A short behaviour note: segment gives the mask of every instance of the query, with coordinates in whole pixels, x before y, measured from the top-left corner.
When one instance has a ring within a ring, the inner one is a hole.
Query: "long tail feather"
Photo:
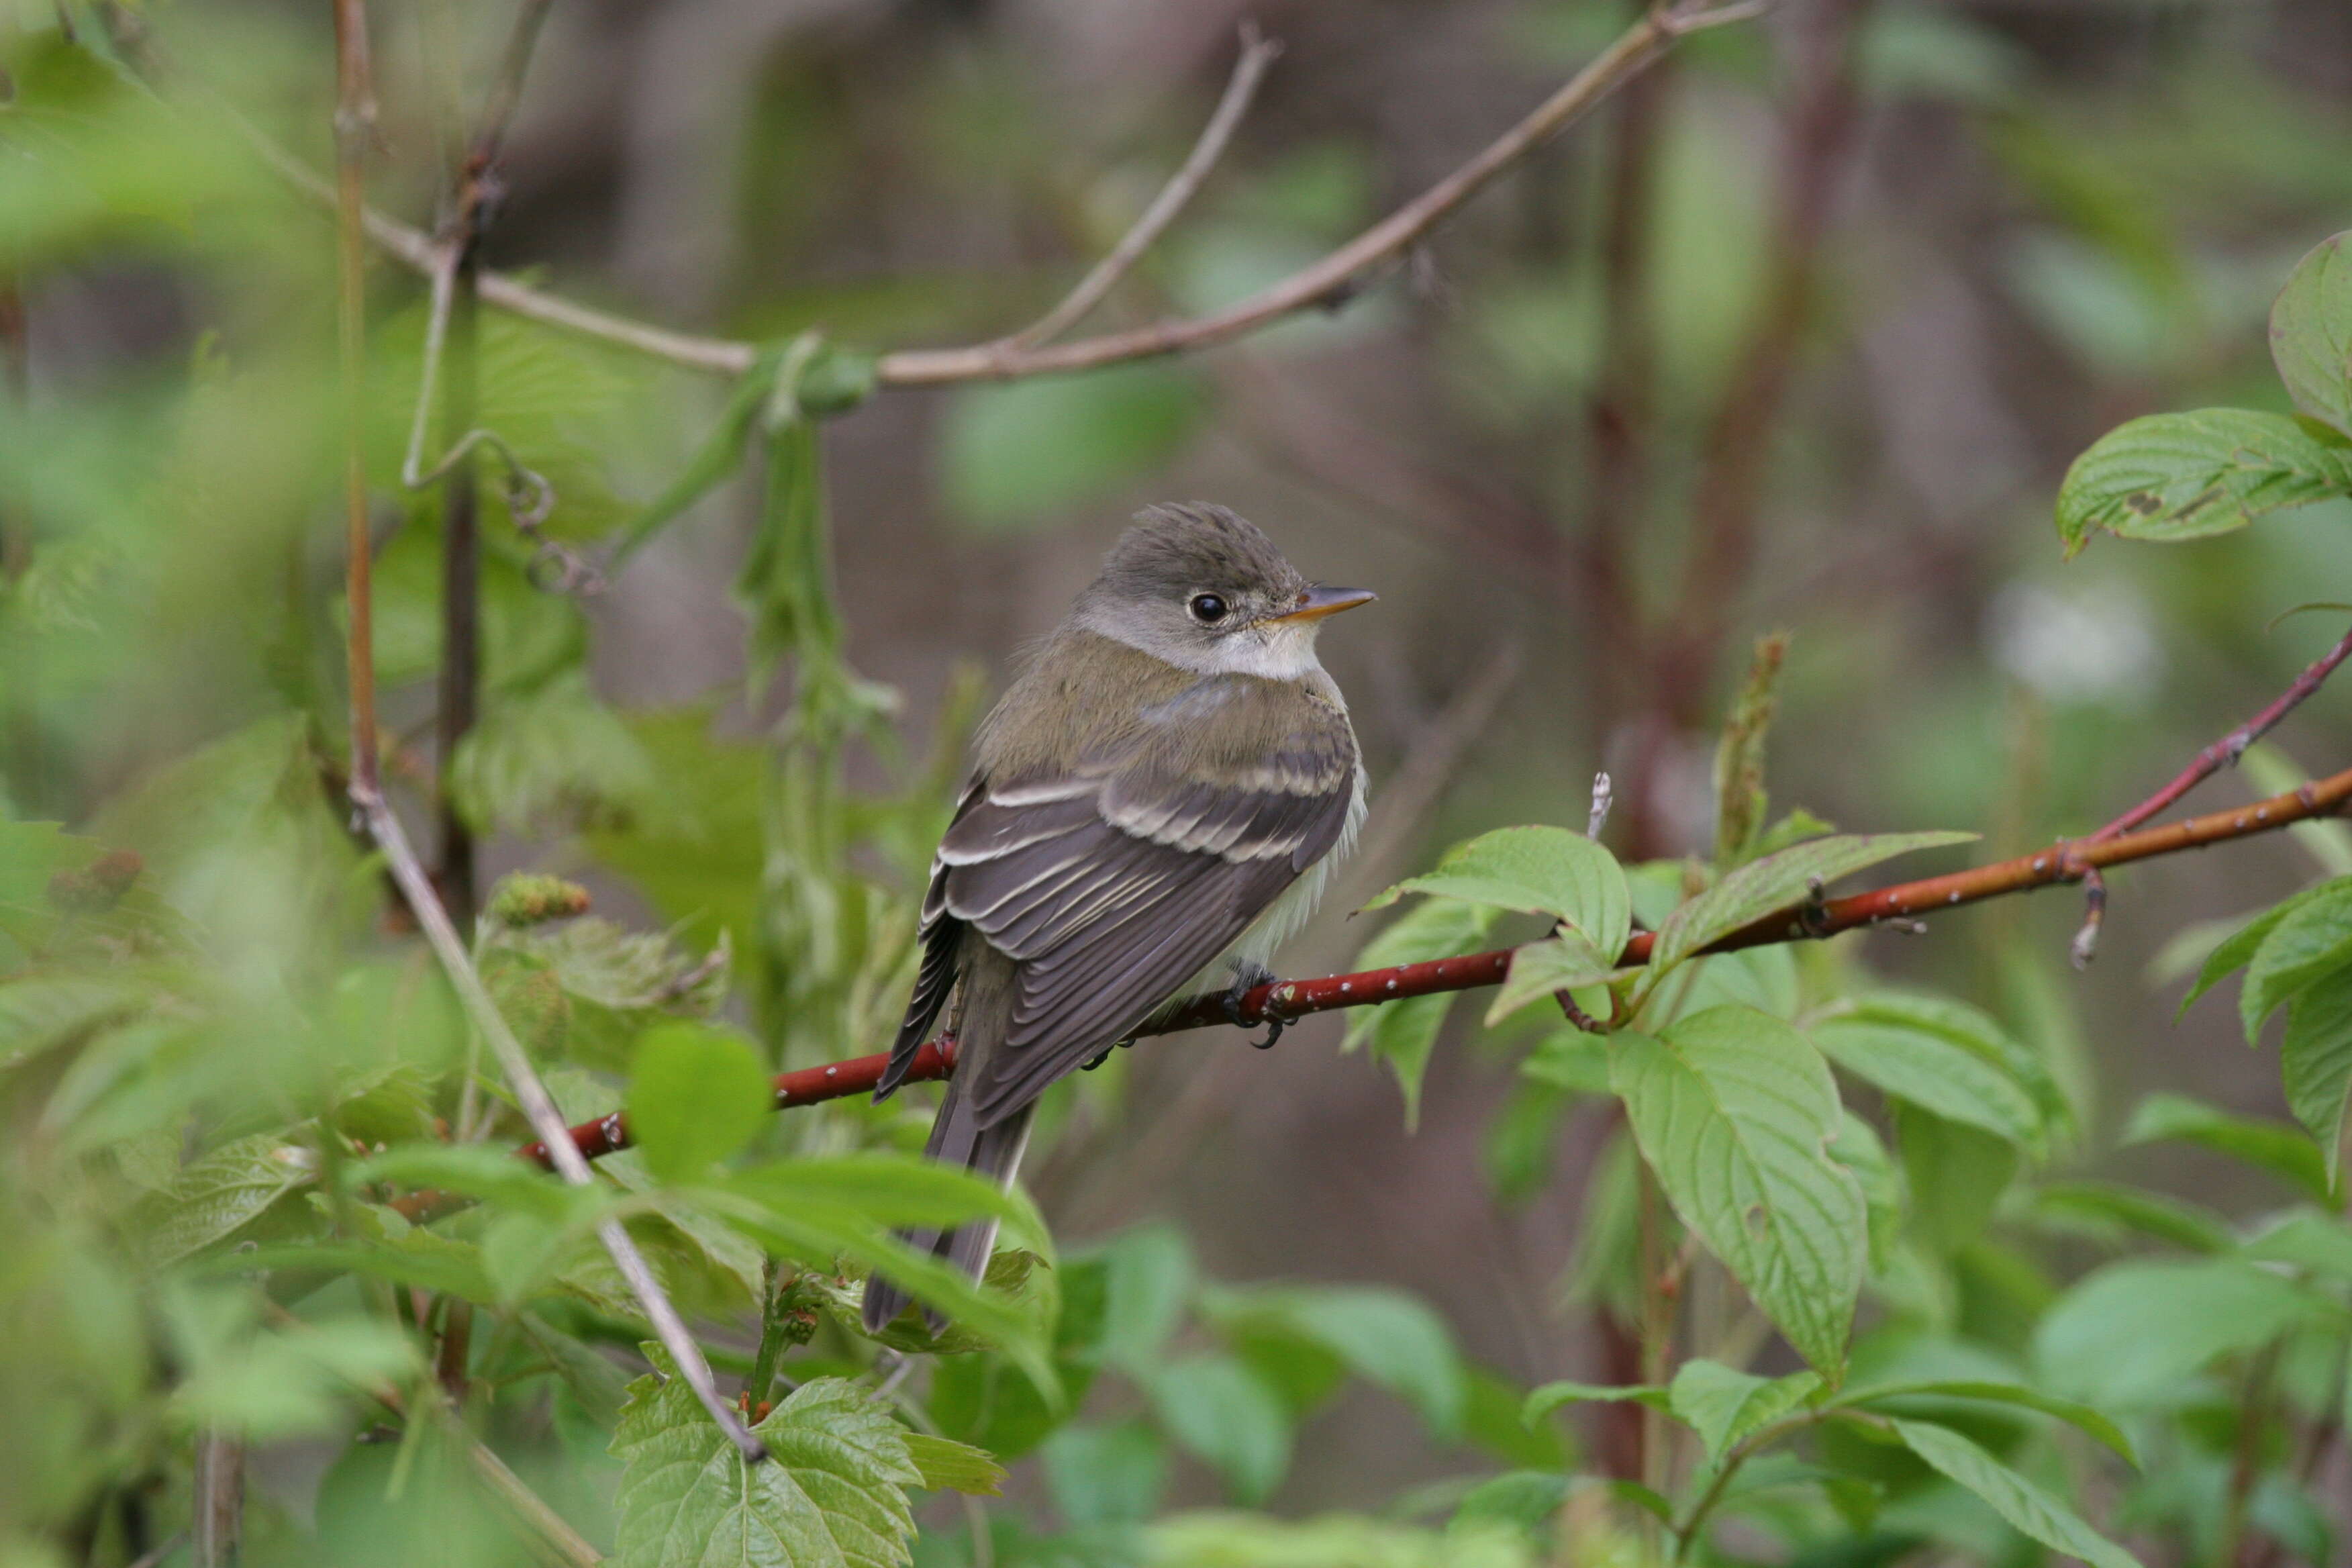
[[[956,1079],[950,1079],[926,1150],[927,1156],[945,1163],[959,1164],[1009,1186],[1026,1145],[1030,1113],[1026,1107],[992,1126],[981,1128]],[[941,1257],[975,1280],[984,1276],[999,1226],[994,1218],[969,1224],[944,1234],[935,1230],[899,1233],[917,1250]],[[893,1282],[877,1274],[867,1281],[864,1302],[864,1321],[869,1331],[877,1331],[897,1318],[908,1303],[908,1295]]]

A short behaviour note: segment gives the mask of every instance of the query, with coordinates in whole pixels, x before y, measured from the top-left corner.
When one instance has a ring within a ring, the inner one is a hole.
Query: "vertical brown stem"
[[[439,849],[435,879],[453,921],[461,931],[471,931],[476,913],[475,844],[469,829],[454,805],[448,784],[451,761],[478,718],[480,655],[478,487],[476,457],[469,447],[453,464],[443,483],[442,653],[436,720]],[[446,439],[459,441],[474,428],[478,405],[478,237],[468,216],[455,271],[442,376],[441,418]],[[459,200],[469,215],[475,207],[469,189]]]
[[[1794,90],[1768,276],[1759,316],[1706,439],[1672,643],[1661,655],[1663,700],[1677,722],[1688,728],[1701,718],[1708,671],[1724,634],[1731,605],[1752,565],[1755,530],[1774,435],[1817,289],[1821,250],[1858,118],[1858,99],[1851,66],[1851,44],[1872,0],[1811,0],[1789,13],[1794,36]]]
[[[338,91],[335,124],[337,160],[339,295],[338,322],[345,436],[347,652],[352,725],[352,784],[355,792],[375,795],[379,778],[372,618],[372,542],[362,445],[365,251],[364,223],[364,161],[374,118],[364,0],[334,0]]]
[[[247,1447],[243,1439],[209,1428],[198,1435],[194,1457],[191,1531],[192,1555],[196,1568],[234,1568],[240,1559],[242,1514],[245,1494]]]

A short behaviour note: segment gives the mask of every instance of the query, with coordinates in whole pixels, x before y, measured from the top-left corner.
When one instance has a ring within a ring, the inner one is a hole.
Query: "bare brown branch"
[[[1282,52],[1281,43],[1262,37],[1253,24],[1243,24],[1241,52],[1223,97],[1187,158],[1118,243],[1080,281],[1066,297],[1037,321],[1001,341],[1003,347],[1019,351],[1049,342],[1084,319],[1111,290],[1188,205],[1223,153],[1243,119],[1267,68]]]

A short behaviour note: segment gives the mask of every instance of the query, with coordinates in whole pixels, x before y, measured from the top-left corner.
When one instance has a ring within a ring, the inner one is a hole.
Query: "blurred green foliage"
[[[874,393],[875,359],[849,341],[997,331],[1048,293],[1043,268],[929,257],[905,266],[887,208],[1052,210],[1086,251],[1124,227],[1185,127],[1152,127],[1146,153],[1080,175],[1034,102],[1021,63],[981,29],[893,57],[891,80],[849,93],[820,48],[768,63],[746,100],[740,255],[720,258],[726,326],[762,346],[750,374],[719,395],[616,350],[486,310],[478,416],[557,496],[548,537],[607,560],[700,542],[733,498],[740,682],[628,709],[610,698],[612,626],[595,602],[548,592],[492,481],[479,591],[481,721],[447,757],[428,742],[446,610],[438,492],[399,484],[427,308],[415,279],[374,277],[361,412],[388,773],[404,812],[443,801],[522,869],[467,936],[484,981],[576,1121],[626,1113],[637,1145],[571,1190],[505,1148],[524,1136],[347,810],[331,230],[310,199],[257,158],[243,116],[306,155],[328,140],[317,17],[181,6],[72,5],[0,19],[0,1563],[187,1563],[196,1454],[225,1440],[252,1446],[243,1552],[251,1563],[1475,1564],[2030,1560],[2234,1562],[2254,1542],[2327,1561],[2347,1528],[2313,1477],[2342,1439],[2352,1237],[2342,1218],[2341,1134],[2352,1099],[2352,898],[2341,832],[2305,837],[2333,876],[2263,913],[2183,933],[2191,998],[2243,969],[2242,1031],[2282,1013],[2280,1117],[2178,1096],[2102,1115],[2085,1044],[2121,1031],[2078,1016],[2014,931],[1981,943],[1965,987],[1878,974],[1845,948],[1696,955],[1810,883],[1963,835],[1837,835],[1765,795],[1767,729],[1870,736],[1872,768],[1783,747],[1781,791],[1878,821],[1992,819],[2005,839],[2078,822],[2117,793],[2117,755],[2168,755],[2178,716],[2144,717],[2158,675],[2262,685],[2296,661],[2254,638],[2263,614],[2336,588],[2352,502],[2352,279],[2337,237],[2304,252],[2352,197],[2343,112],[2222,46],[2130,90],[2092,80],[2054,89],[2084,47],[2063,26],[1889,3],[1853,51],[1866,112],[1940,125],[2010,211],[1890,223],[1886,205],[1841,240],[1799,346],[1806,355],[1857,341],[1892,302],[1973,289],[1998,306],[2000,352],[2093,396],[2035,405],[2051,449],[2089,448],[2056,493],[2066,554],[2098,534],[2183,542],[2263,525],[2217,548],[2095,554],[2054,577],[2046,534],[2020,527],[1974,564],[2011,582],[1989,620],[1990,662],[1936,661],[1892,682],[1896,632],[1871,615],[1810,617],[1778,696],[1759,682],[1726,728],[1691,847],[1622,866],[1560,815],[1538,717],[1517,723],[1529,765],[1446,816],[1477,816],[1360,952],[1367,967],[1526,939],[1482,1040],[1513,1086],[1483,1131],[1483,1172],[1507,1209],[1551,1192],[1575,1129],[1596,1134],[1563,1294],[1639,1352],[1657,1381],[1526,1390],[1465,1348],[1478,1341],[1403,1290],[1378,1285],[1221,1280],[1172,1224],[1058,1247],[1028,1199],[913,1159],[924,1116],[904,1102],[770,1115],[767,1075],[860,1053],[888,1037],[910,982],[927,858],[946,819],[980,685],[962,679],[919,754],[896,691],[859,672],[904,665],[859,629],[836,595],[827,426]],[[1612,300],[1591,237],[1604,152],[1572,140],[1528,170],[1517,216],[1465,214],[1462,231],[1345,311],[1286,321],[1245,351],[1277,374],[1412,337],[1419,355],[1399,449],[1454,446],[1570,533],[1590,483],[1559,432],[1601,394],[1625,299]],[[1646,318],[1655,468],[1626,518],[1633,618],[1668,604],[1706,433],[1771,299],[1779,58],[1753,28],[1695,39],[1675,71],[1631,302]],[[892,484],[929,463],[940,512],[1011,550],[1210,451],[1235,432],[1272,440],[1216,362],[1156,362],[939,398]],[[1365,122],[1294,103],[1283,144],[1243,150],[1131,283],[1153,310],[1214,309],[1312,259],[1410,185]],[[776,1456],[746,1469],[656,1351],[594,1229],[617,1220],[651,1258]],[[1767,541],[1769,574],[1859,547],[1816,520],[1851,465],[1830,398],[1800,404]],[[1358,1483],[1343,1510],[1289,1517],[1318,1447],[1339,1426],[1409,1428],[1447,1474],[1398,1498]],[[1468,1031],[1450,995],[1351,1014],[1346,1046],[1368,1046],[1423,1116],[1423,1082],[1445,1039]],[[433,141],[406,43],[385,47],[387,205],[423,210]],[[1511,7],[1485,46],[1549,71],[1580,62],[1620,19],[1583,3]],[[2039,509],[2030,457],[1999,456],[1930,496],[1946,532]],[[892,1234],[997,1215],[1005,1237],[979,1286],[927,1264]],[[858,1326],[860,1279],[884,1267],[953,1321],[936,1333]],[[2097,1161],[2194,1151],[2229,1192],[2187,1196],[2117,1180]],[[1579,1405],[1638,1412],[1673,1458],[1627,1474]],[[1119,1073],[1059,1091],[1043,1121],[1076,1140],[1119,1101]],[[1505,584],[1427,574],[1484,622],[1510,593],[1549,593],[1539,571]],[[1937,258],[1937,223],[1987,234],[1962,279]],[[1608,1036],[1562,1020],[1547,1000],[1563,984]],[[1637,920],[1658,962],[1612,973]]]

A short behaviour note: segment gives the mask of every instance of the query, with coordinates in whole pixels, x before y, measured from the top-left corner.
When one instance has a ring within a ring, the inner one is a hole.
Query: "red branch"
[[[2352,630],[2348,630],[2336,645],[2305,668],[2275,700],[2225,737],[2202,750],[2180,773],[2151,796],[2093,834],[2090,842],[2106,842],[2140,826],[2177,802],[2205,779],[2227,766],[2234,766],[2245,752],[2315,691],[2352,652]]]
[[[2060,844],[2005,861],[1831,900],[1812,910],[1796,904],[1757,920],[1706,946],[1704,954],[1813,939],[2077,880],[2099,869],[2270,832],[2304,820],[2336,814],[2352,802],[2352,769],[2259,802],[2145,830]],[[1244,994],[1239,1018],[1244,1026],[1416,996],[1479,989],[1503,981],[1515,949],[1503,950],[1309,980],[1274,981]],[[889,1058],[877,1054],[782,1074],[774,1081],[779,1110],[871,1092]],[[1229,1023],[1221,997],[1200,997],[1137,1032],[1139,1037]],[[591,1160],[629,1146],[625,1119],[619,1112],[571,1128],[572,1142]],[[908,1080],[944,1079],[954,1066],[954,1042],[945,1037],[922,1047]],[[449,1210],[448,1195],[428,1192],[407,1194],[394,1205],[419,1223]],[[1646,964],[1655,937],[1644,931],[1633,937],[1621,960],[1626,965]],[[532,1142],[517,1152],[543,1165],[548,1163],[544,1145]]]

